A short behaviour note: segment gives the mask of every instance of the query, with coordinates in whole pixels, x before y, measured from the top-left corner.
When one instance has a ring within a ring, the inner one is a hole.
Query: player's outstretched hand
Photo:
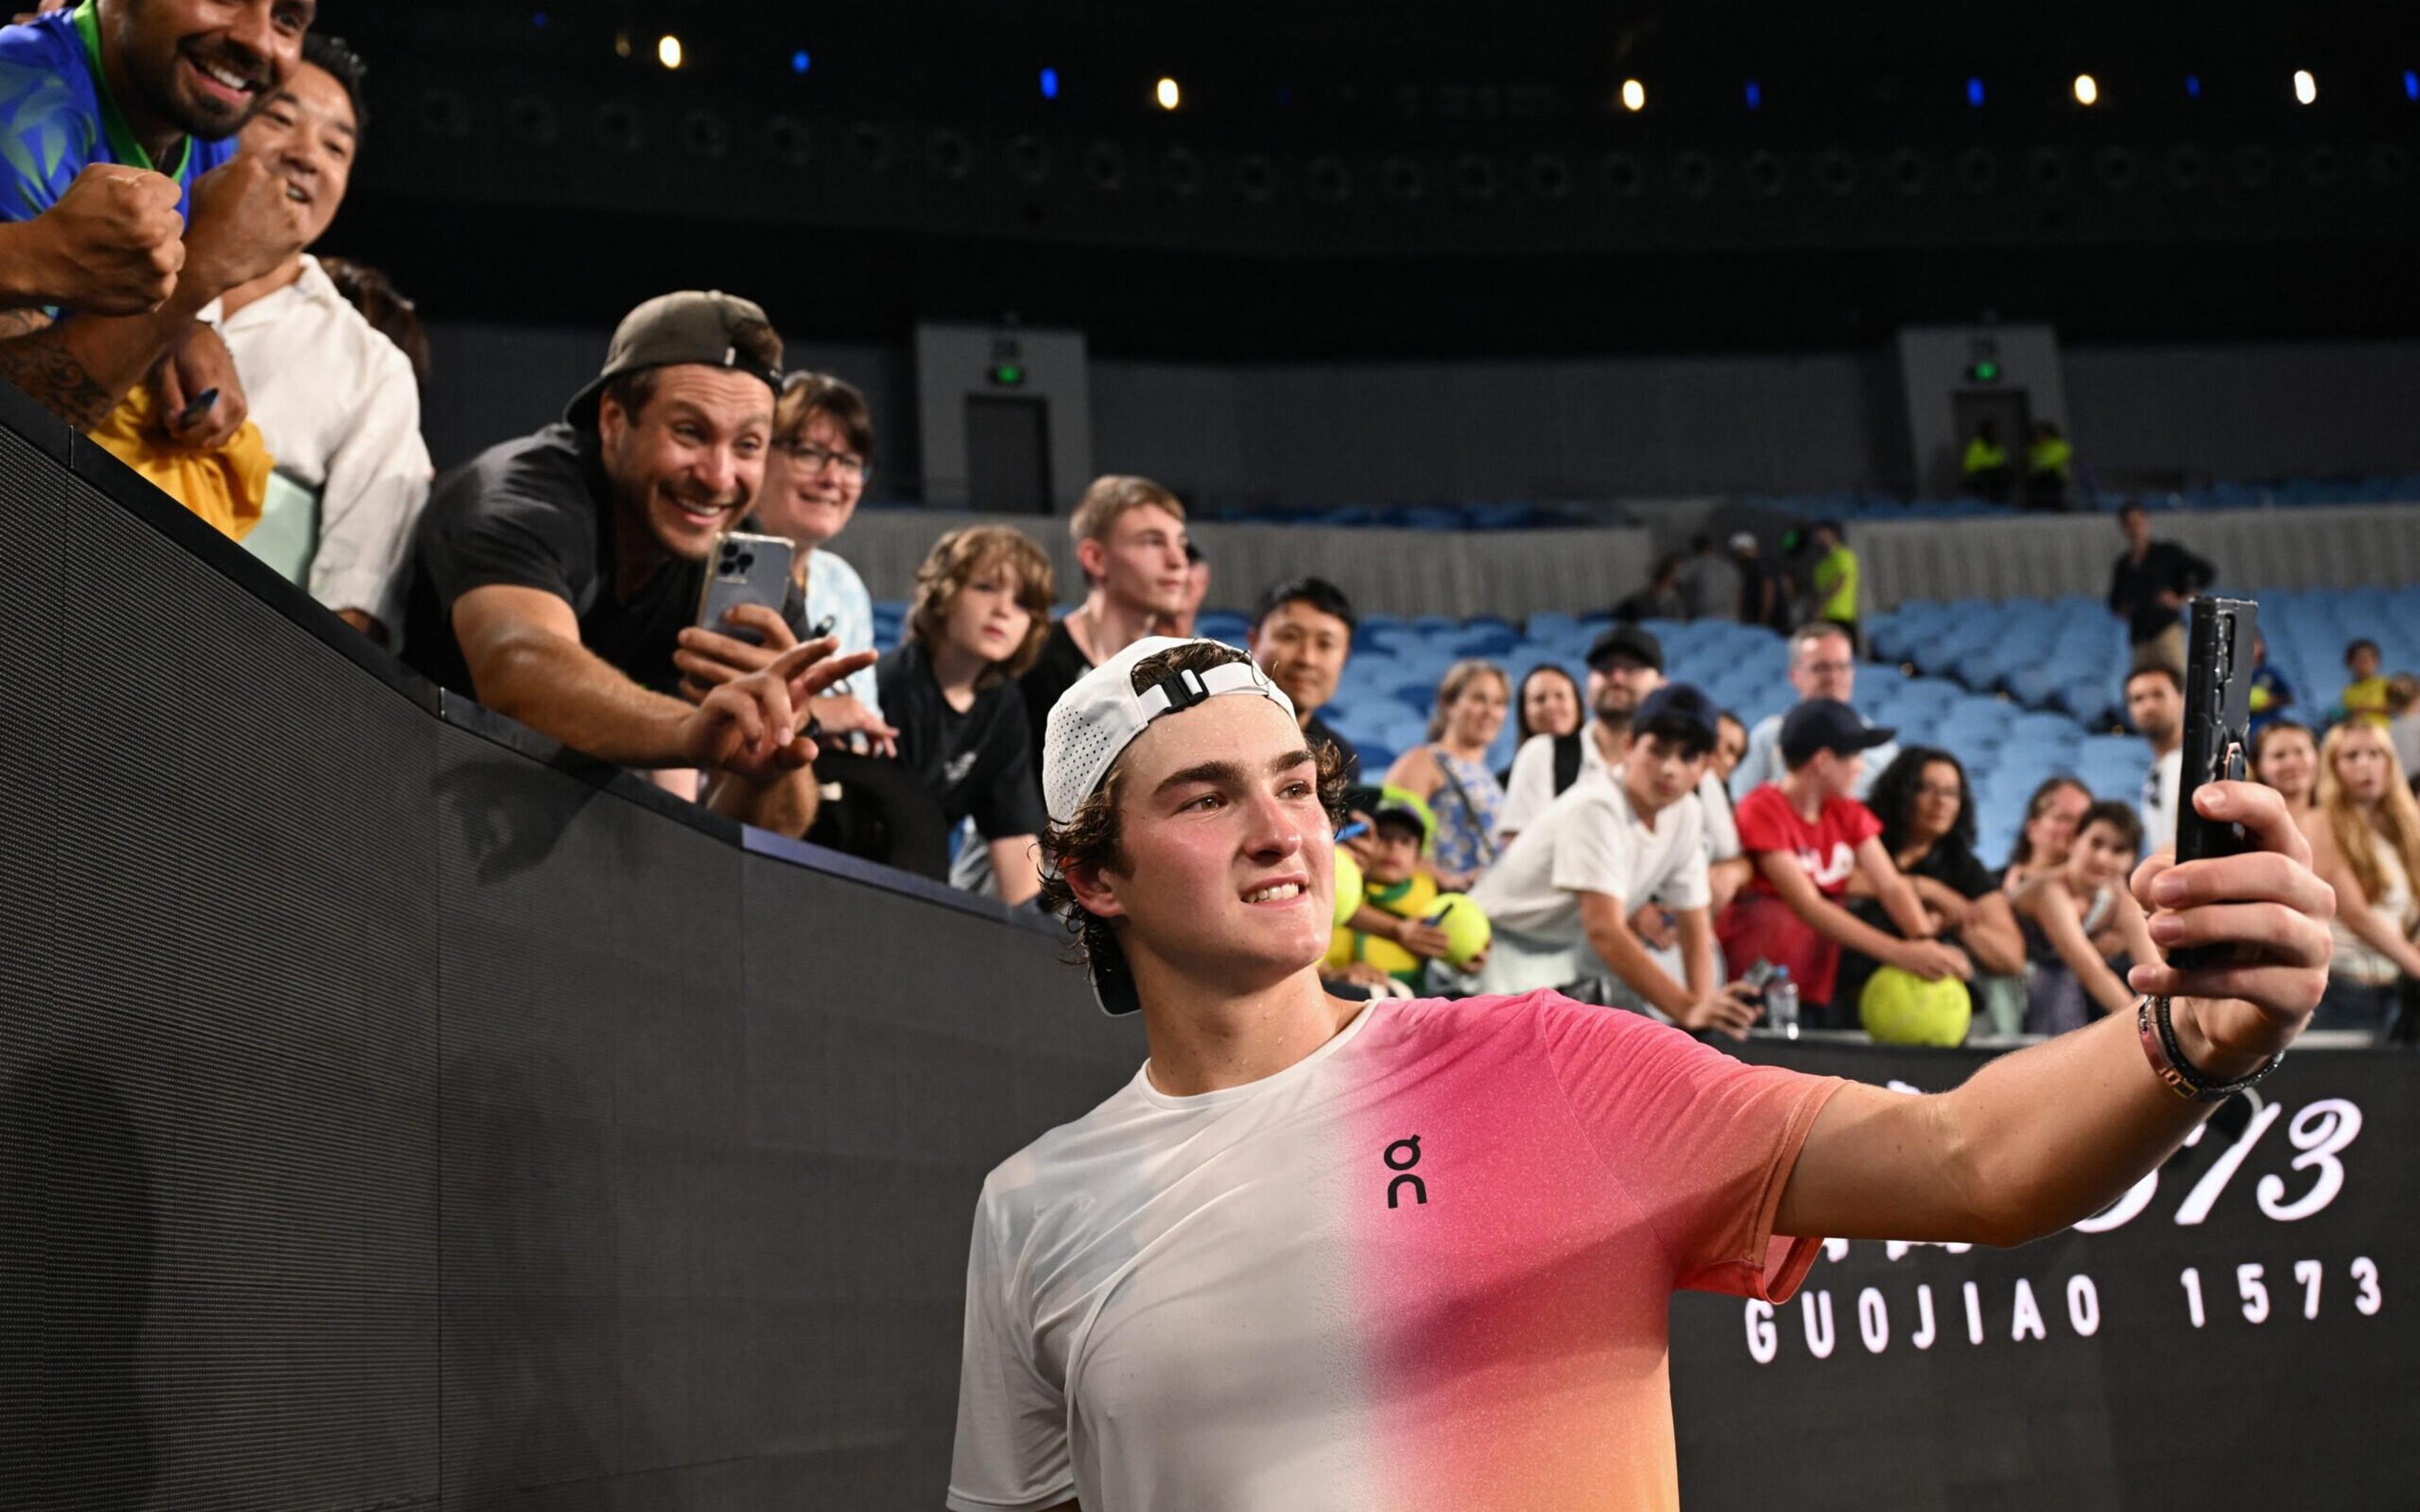
[[[2179,863],[2164,850],[2142,863],[2132,879],[2133,891],[2147,912],[2151,940],[2165,952],[2180,947],[2207,945],[2226,948],[2211,964],[2181,970],[2164,961],[2133,964],[2128,980],[2136,991],[2171,996],[2180,1037],[2189,1015],[2197,1039],[2222,1064],[2202,1066],[2215,1075],[2248,1070],[2288,1044],[2302,1030],[2325,990],[2332,943],[2328,923],[2335,908],[2335,892],[2311,871],[2311,850],[2276,791],[2247,781],[2203,784],[2195,794],[2195,810],[2207,819],[2243,825],[2254,847],[2242,855]]]

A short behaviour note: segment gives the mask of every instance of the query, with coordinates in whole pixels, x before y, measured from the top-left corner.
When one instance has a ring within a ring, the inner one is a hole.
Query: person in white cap
[[[1997,1060],[1955,1092],[1925,1098],[1735,1060],[1663,1024],[1555,995],[1348,1004],[1326,994],[1316,974],[1330,928],[1334,755],[1311,750],[1285,696],[1232,647],[1156,638],[1133,643],[1074,684],[1050,713],[1045,747],[1047,896],[1079,933],[1100,1006],[1142,1014],[1150,1057],[1129,1082],[1085,1117],[1045,1134],[989,1174],[973,1223],[950,1506],[959,1511],[1531,1508],[1676,1508],[1679,1497],[1667,1366],[1668,1292],[1683,1287],[1780,1301],[1804,1276],[1824,1235],[2015,1243],[2089,1215],[2165,1158],[2230,1087],[2261,1074],[2299,1031],[2324,989],[2329,899],[2277,795],[2240,782],[2203,788],[2202,812],[2247,825],[2257,854],[2138,871],[2163,944],[2228,943],[2251,952],[2208,972],[2139,963],[2138,992],[2246,995],[2146,997],[2142,1008]]]

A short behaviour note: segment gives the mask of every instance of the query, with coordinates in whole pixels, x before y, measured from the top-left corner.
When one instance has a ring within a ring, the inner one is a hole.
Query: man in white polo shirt
[[[402,626],[406,548],[431,488],[432,463],[422,436],[419,386],[410,360],[343,296],[316,257],[300,251],[271,272],[231,290],[224,297],[222,332],[277,469],[261,521],[243,546],[371,639],[393,646]],[[241,131],[242,153],[269,160],[305,216],[310,242],[318,241],[341,208],[366,124],[362,100],[363,64],[342,40],[314,32],[304,41],[302,61]]]
[[[1667,684],[1645,696],[1629,721],[1621,765],[1588,773],[1567,789],[1515,840],[1471,894],[1495,927],[1495,938],[1478,983],[1481,993],[1513,995],[1545,987],[1563,988],[1576,995],[1652,1008],[1687,1028],[1713,1028],[1743,1038],[1757,1010],[1721,983],[1712,932],[1703,808],[1695,796],[1716,737],[1717,709],[1690,684]],[[1632,926],[1632,901],[1654,899],[1672,916],[1682,981]]]

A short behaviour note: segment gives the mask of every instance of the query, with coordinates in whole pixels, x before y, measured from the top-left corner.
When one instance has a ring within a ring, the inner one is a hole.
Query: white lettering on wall
[[[2284,1222],[2297,1221],[2323,1210],[2341,1192],[2346,1175],[2337,1155],[2359,1135],[2363,1120],[2359,1108],[2345,1099],[2325,1099],[2311,1103],[2299,1112],[2288,1127],[2288,1140],[2303,1152],[2292,1161],[2294,1170],[2316,1168],[2318,1177],[2311,1191],[2291,1204],[2283,1201],[2286,1187],[2283,1179],[2273,1174],[2263,1176],[2255,1189],[2260,1209],[2268,1217]]]
[[[2355,1302],[2356,1309],[2366,1316],[2376,1316],[2382,1308],[2382,1295],[2380,1285],[2379,1269],[2371,1257],[2360,1257],[2351,1261],[2350,1272],[2358,1287]]]
[[[2283,1112],[2281,1104],[2270,1103],[2260,1108],[2239,1137],[2213,1164],[2194,1187],[2174,1219],[2179,1226],[2197,1226],[2204,1222],[2253,1148]]]
[[[2029,1282],[2022,1277],[2017,1280],[2012,1314],[2011,1340],[2022,1340],[2029,1335],[2038,1341],[2047,1337],[2039,1304]]]
[[[1979,1347],[1984,1341],[1984,1332],[1978,1287],[1973,1280],[1962,1283],[1962,1293],[1967,1317],[1970,1343]]]
[[[1749,1300],[1745,1305],[1745,1324],[1749,1352],[1753,1360],[1760,1365],[1769,1365],[1776,1358],[1778,1350],[1778,1335],[1773,1321],[1775,1314],[1772,1304],[1762,1300]]]
[[[1810,1353],[1817,1359],[1827,1358],[1833,1350],[1836,1341],[1831,1293],[1827,1289],[1810,1294],[1801,1294],[1801,1300],[1805,1332]]]
[[[2079,1273],[2070,1278],[2067,1288],[2067,1300],[2071,1327],[2079,1336],[2091,1336],[2096,1333],[2100,1322],[2100,1311],[2096,1287],[2088,1275]]]
[[[1911,1335],[1911,1341],[1918,1350],[1928,1350],[1935,1340],[1936,1334],[1931,1293],[1929,1286],[1919,1284],[1916,1294],[1919,1328]]]
[[[2236,1268],[2243,1315],[2248,1321],[2257,1324],[2263,1322],[2269,1315],[2269,1296],[2263,1278],[2264,1267],[2257,1263],[2244,1263]]]
[[[2180,1282],[2187,1295],[2189,1319],[2194,1328],[2204,1328],[2206,1321],[2204,1303],[2197,1268],[2188,1267],[2180,1274]]]
[[[1868,1287],[1860,1292],[1858,1303],[1858,1319],[1862,1342],[1870,1353],[1881,1353],[1888,1346],[1889,1329],[1886,1306],[1880,1290]]]

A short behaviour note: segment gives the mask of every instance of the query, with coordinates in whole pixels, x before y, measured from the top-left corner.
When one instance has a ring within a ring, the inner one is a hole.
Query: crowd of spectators
[[[0,111],[21,151],[0,165],[0,375],[108,447],[421,673],[554,739],[726,815],[1025,905],[1040,892],[1040,741],[1052,703],[1085,672],[1146,637],[1192,635],[1214,581],[1175,492],[1138,475],[1094,480],[1067,522],[1082,597],[1063,617],[1048,553],[1019,531],[988,525],[941,534],[917,572],[900,642],[880,658],[869,591],[837,547],[866,493],[876,423],[863,394],[830,374],[784,371],[783,341],[761,306],[731,293],[675,291],[628,312],[596,378],[566,398],[558,420],[435,479],[419,424],[428,350],[411,302],[370,266],[317,258],[367,138],[364,61],[312,27],[313,0],[49,0],[0,36]],[[1457,661],[1437,684],[1427,737],[1370,785],[1321,715],[1349,673],[1357,617],[1336,584],[1305,577],[1266,592],[1249,619],[1247,651],[1347,765],[1353,879],[1328,960],[1339,986],[1367,992],[1567,989],[1720,1034],[1749,1030],[1768,975],[1786,970],[1814,1027],[1851,1028],[1883,980],[1965,981],[1988,1027],[2054,1032],[2131,1005],[2123,968],[2150,946],[2125,878],[2139,856],[2172,843],[2180,791],[2183,605],[2216,574],[2129,508],[2107,601],[2131,643],[2125,708],[2153,758],[2140,796],[2097,795],[2068,776],[2044,782],[2004,864],[1976,855],[1975,799],[1956,751],[1911,744],[1858,713],[1859,561],[1839,523],[1822,520],[1768,555],[1755,533],[1697,540],[1622,603],[1578,669]],[[2331,718],[2315,720],[2273,667],[2256,675],[2254,773],[2288,797],[2339,900],[2337,964],[2322,1027],[2381,1027],[2420,980],[2420,818],[2407,779],[2420,754],[2420,687],[2357,640]],[[1726,616],[1789,635],[1792,707],[1750,728],[1668,670],[1651,621]],[[734,535],[787,543],[787,582],[706,624],[700,615]],[[2028,489],[2062,502],[2072,452],[2050,430],[2026,450]],[[2014,469],[1987,430],[1966,466],[2005,492]],[[1520,737],[1509,769],[1485,760],[1508,717]]]

